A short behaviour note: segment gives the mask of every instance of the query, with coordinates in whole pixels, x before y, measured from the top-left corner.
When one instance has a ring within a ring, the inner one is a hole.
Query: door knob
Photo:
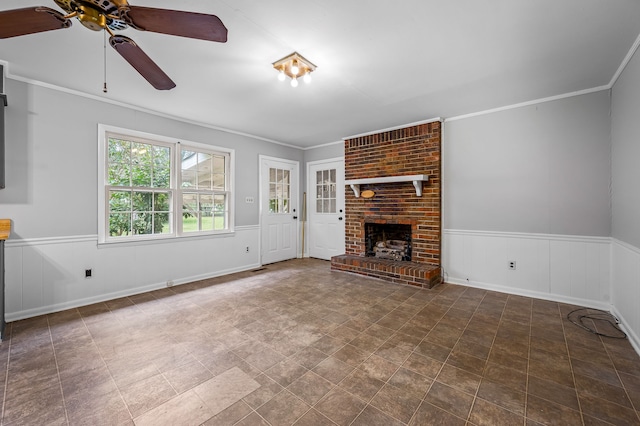
[[[340,217],[337,219],[341,221],[344,219],[341,217]]]
[[[295,219],[299,219],[298,218],[297,216],[293,216],[294,221]]]

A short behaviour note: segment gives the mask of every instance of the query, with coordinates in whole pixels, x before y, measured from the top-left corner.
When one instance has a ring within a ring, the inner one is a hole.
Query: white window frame
[[[184,140],[101,124],[98,124],[98,244],[112,244],[161,241],[219,235],[227,236],[234,233],[235,199],[234,187],[235,165],[235,151],[232,149]],[[172,158],[170,186],[168,190],[171,194],[171,233],[159,234],[132,235],[121,237],[110,237],[108,211],[109,206],[108,161],[108,136],[117,136],[123,139],[161,146],[170,147]],[[227,228],[222,230],[208,230],[182,233],[182,190],[179,186],[181,179],[181,153],[182,149],[197,151],[225,157],[225,169],[226,191],[209,191],[218,194],[227,194]]]

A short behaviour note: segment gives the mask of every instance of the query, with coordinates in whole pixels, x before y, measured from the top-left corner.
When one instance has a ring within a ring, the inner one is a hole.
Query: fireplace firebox
[[[399,261],[411,261],[412,245],[411,240],[411,225],[399,224],[391,224],[365,223],[365,232],[366,256],[374,257]]]

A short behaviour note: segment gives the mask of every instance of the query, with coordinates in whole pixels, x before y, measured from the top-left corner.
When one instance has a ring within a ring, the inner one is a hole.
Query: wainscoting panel
[[[445,230],[443,245],[444,258],[443,263],[448,282],[473,286],[511,293],[601,308],[609,309],[610,267],[610,238],[555,235],[453,230]],[[508,265],[512,260],[516,263],[515,269],[509,269]]]
[[[148,243],[105,245],[97,246],[97,236],[84,236],[23,240],[8,240],[5,247],[6,283],[6,320],[11,321],[143,292],[259,267],[259,226],[236,227],[235,233],[227,236],[203,237]],[[85,278],[85,269],[92,269],[92,278]],[[246,247],[251,248],[247,254]]]
[[[625,330],[629,336],[637,352],[640,353],[640,249],[623,242],[616,239],[612,239],[612,287],[611,295],[614,312],[625,326]]]

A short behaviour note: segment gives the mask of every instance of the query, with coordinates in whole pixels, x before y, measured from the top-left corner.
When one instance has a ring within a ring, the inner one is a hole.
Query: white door
[[[260,155],[260,176],[261,181],[260,200],[261,222],[261,250],[262,264],[272,263],[290,259],[297,257],[298,227],[298,206],[297,201],[299,169],[298,162],[273,158]]]
[[[309,256],[326,260],[330,260],[332,256],[345,254],[344,185],[344,160],[340,159],[329,160],[308,163],[308,202],[307,206],[309,229]]]

